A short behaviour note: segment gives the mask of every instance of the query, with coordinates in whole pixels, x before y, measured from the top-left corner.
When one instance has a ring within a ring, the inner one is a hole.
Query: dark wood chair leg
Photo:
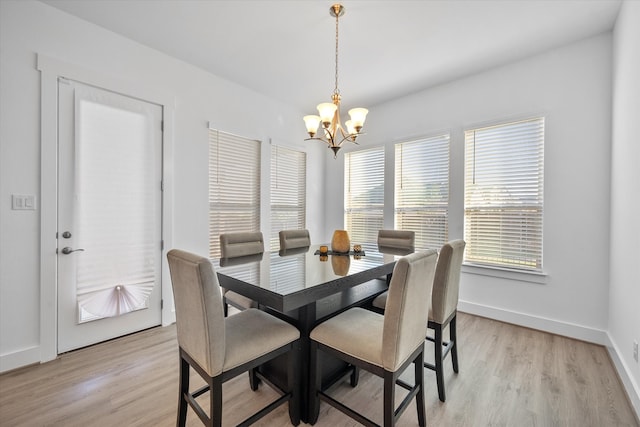
[[[259,386],[260,380],[257,375],[257,369],[259,368],[254,368],[248,371],[250,386],[250,387],[252,391],[257,391]]]
[[[179,404],[177,416],[177,426],[182,427],[186,425],[187,408],[187,404],[186,395],[189,389],[189,363],[185,359],[180,356],[179,384]]]
[[[419,386],[419,390],[416,396],[416,403],[418,422],[420,427],[426,427],[426,412],[425,407],[424,384],[424,372],[423,368],[424,360],[424,352],[421,352],[419,356],[415,359],[414,363],[415,381],[416,386]]]
[[[292,425],[296,426],[300,424],[301,414],[300,415],[301,402],[300,395],[301,385],[299,380],[300,366],[300,346],[298,341],[290,351],[288,356],[289,360],[288,367],[288,384],[289,390],[292,394],[289,403],[289,415]]]
[[[350,378],[350,383],[351,387],[355,387],[358,385],[359,379],[360,368],[356,366],[353,366],[353,369]]]
[[[321,377],[322,377],[320,361],[318,353],[318,346],[316,342],[312,341],[311,340],[309,353],[310,359],[309,394],[308,399],[308,423],[314,425],[317,421],[319,415],[320,403],[320,398],[318,393],[321,391],[322,383]]]
[[[386,370],[384,372],[384,396],[383,400],[384,410],[384,427],[393,427],[395,424],[395,419],[394,415],[395,409],[395,377],[394,373]]]
[[[456,374],[459,372],[458,358],[457,349],[457,341],[456,320],[457,314],[453,316],[449,326],[450,341],[452,342],[451,353],[453,369]]]
[[[445,403],[446,396],[445,396],[443,368],[443,329],[441,324],[435,324],[435,340],[434,344],[435,350],[435,367],[439,400]]]
[[[211,378],[210,389],[210,419],[212,427],[222,427],[222,382],[221,375],[218,376]]]

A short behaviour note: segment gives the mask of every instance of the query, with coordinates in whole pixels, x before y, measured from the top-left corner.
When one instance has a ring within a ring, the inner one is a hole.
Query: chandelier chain
[[[336,40],[335,47],[335,85],[334,92],[335,94],[339,94],[338,81],[338,51],[339,29],[339,15],[337,12],[336,17],[336,32],[335,36]]]

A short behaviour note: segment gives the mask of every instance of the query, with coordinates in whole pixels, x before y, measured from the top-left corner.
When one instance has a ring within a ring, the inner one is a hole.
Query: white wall
[[[613,128],[611,194],[611,233],[609,311],[609,334],[612,357],[619,370],[628,374],[621,376],[628,390],[633,389],[636,393],[630,393],[636,412],[640,414],[640,364],[633,358],[632,341],[640,342],[640,153],[640,144],[638,140],[638,123],[640,119],[640,3],[628,1],[622,5],[615,29],[613,42]]]
[[[208,251],[207,180],[208,120],[220,129],[263,141],[263,165],[268,165],[269,141],[308,151],[308,190],[307,221],[313,238],[320,238],[324,232],[321,211],[323,184],[320,178],[323,168],[324,147],[304,143],[302,113],[249,90],[38,2],[2,0],[0,4],[0,313],[0,371],[40,361],[40,280],[39,276],[40,230],[40,211],[11,211],[11,194],[33,194],[40,201],[40,76],[36,68],[36,54],[40,53],[64,62],[173,95],[175,101],[173,123],[174,165],[167,165],[173,169],[173,246],[202,253]]]
[[[518,62],[424,91],[371,108],[359,149],[386,144],[385,225],[393,228],[393,143],[445,131],[451,131],[450,238],[463,238],[463,130],[476,125],[543,114],[546,118],[545,132],[544,245],[544,283],[531,283],[526,275],[500,277],[463,273],[461,281],[460,306],[463,310],[604,344],[608,322],[610,151],[611,139],[611,34],[604,34]],[[327,167],[331,182],[326,191],[326,215],[342,209],[343,162],[330,162]],[[342,228],[342,219],[335,216],[326,229]]]

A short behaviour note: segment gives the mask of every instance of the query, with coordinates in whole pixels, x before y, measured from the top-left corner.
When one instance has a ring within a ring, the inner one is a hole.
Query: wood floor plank
[[[619,426],[640,427],[604,347],[475,316],[459,313],[458,324],[460,372],[454,375],[449,357],[445,363],[446,404],[438,400],[434,372],[425,369],[427,421],[430,426],[520,426],[598,427]],[[178,372],[178,358],[175,325],[164,328],[156,328],[61,355],[52,362],[20,369],[0,375],[0,426],[174,426],[176,420]],[[223,425],[234,425],[259,408],[277,397],[276,393],[262,385],[257,392],[250,391],[246,374],[224,384]],[[362,371],[359,387],[351,388],[346,379],[329,390],[332,395],[377,422],[382,422],[382,380]],[[327,404],[322,404],[317,427],[347,427],[359,425]],[[255,425],[262,426],[289,426],[286,404]],[[418,426],[413,402],[400,419],[399,426]],[[188,426],[201,425],[192,411],[188,414]],[[432,361],[433,344],[426,343],[426,359]],[[203,383],[195,374],[191,379],[194,387]],[[402,389],[398,389],[397,403],[406,395]],[[412,373],[406,373],[402,378],[412,382]]]

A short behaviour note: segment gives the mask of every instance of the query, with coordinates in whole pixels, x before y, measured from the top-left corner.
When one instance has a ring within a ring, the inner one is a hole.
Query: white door
[[[58,160],[58,354],[161,324],[161,293],[162,219],[161,215],[162,197],[161,181],[162,171],[162,110],[161,106],[65,79],[59,79]]]

